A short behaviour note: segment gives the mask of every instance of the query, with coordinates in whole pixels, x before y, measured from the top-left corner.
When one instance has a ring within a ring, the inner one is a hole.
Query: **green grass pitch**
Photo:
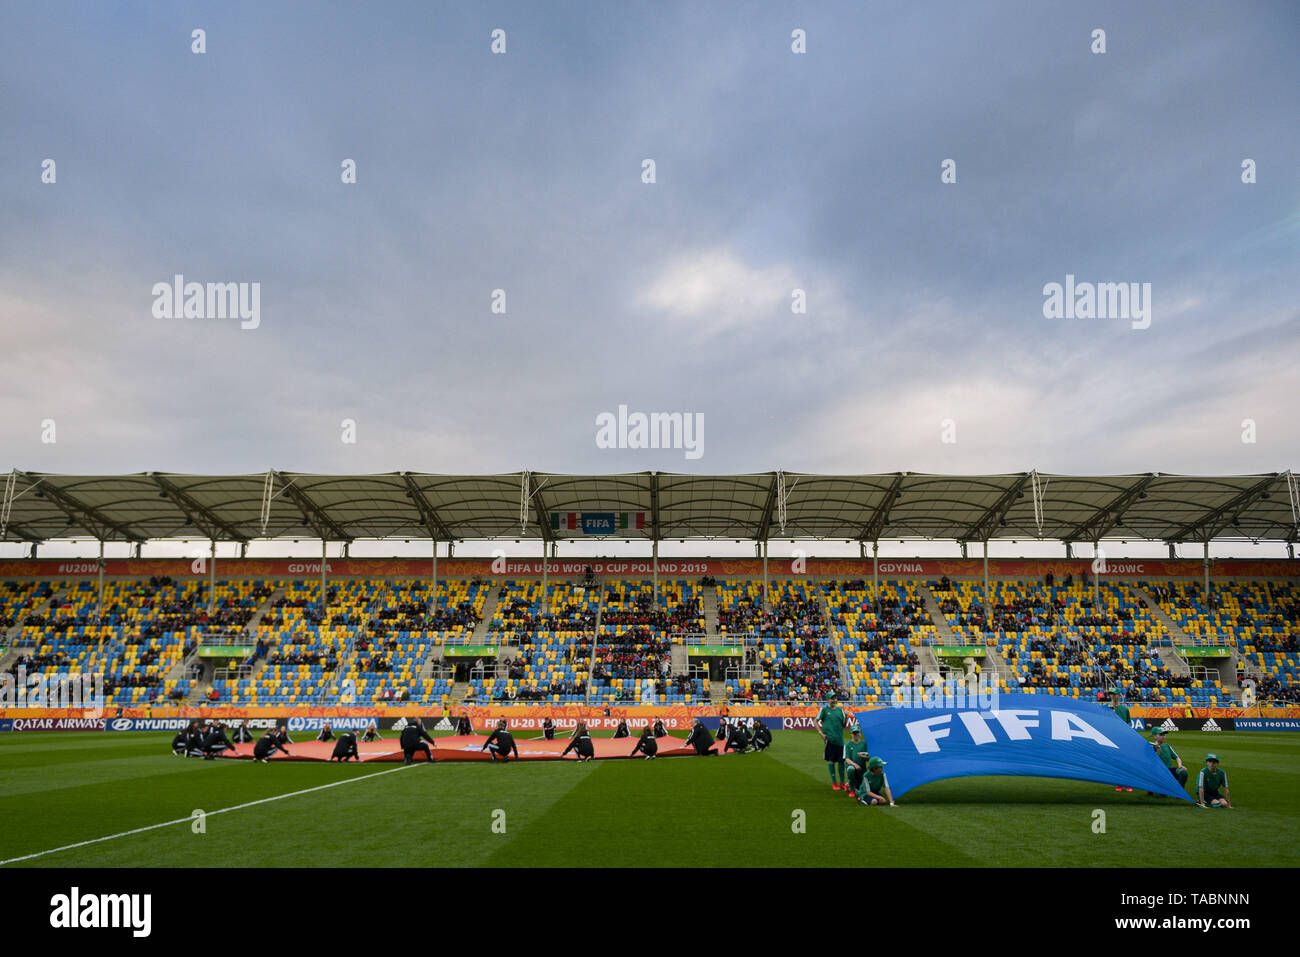
[[[627,761],[428,765],[214,762],[174,757],[167,751],[170,735],[153,733],[0,733],[0,862],[178,819],[185,821],[5,865],[47,867],[624,866],[1177,866],[1208,860],[1216,867],[1300,865],[1300,734],[1178,732],[1170,738],[1194,776],[1207,749],[1220,753],[1238,810],[1208,810],[1094,784],[1025,778],[972,778],[937,782],[906,794],[896,808],[863,808],[830,787],[819,738],[811,731],[777,732],[769,753],[738,756]],[[348,783],[216,814],[210,812],[341,781]],[[195,833],[189,821],[194,810],[208,811],[205,833]],[[1094,833],[1094,809],[1105,810],[1105,833]]]

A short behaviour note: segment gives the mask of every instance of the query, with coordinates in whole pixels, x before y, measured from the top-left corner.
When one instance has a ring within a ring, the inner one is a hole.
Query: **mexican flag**
[[[617,529],[644,529],[645,525],[645,516],[643,512],[630,513],[628,512],[622,512],[615,515],[615,524]]]
[[[578,513],[552,513],[551,518],[551,526],[553,531],[558,531],[563,529],[570,530],[577,529],[580,523]]]

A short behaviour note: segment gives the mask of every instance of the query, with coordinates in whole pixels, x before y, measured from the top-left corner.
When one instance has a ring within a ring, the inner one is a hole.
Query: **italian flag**
[[[616,513],[615,520],[615,524],[618,529],[644,529],[645,525],[645,517],[643,512],[631,513],[627,512]]]
[[[578,513],[553,513],[551,516],[551,524],[553,532],[563,529],[573,530],[579,527],[579,517]]]

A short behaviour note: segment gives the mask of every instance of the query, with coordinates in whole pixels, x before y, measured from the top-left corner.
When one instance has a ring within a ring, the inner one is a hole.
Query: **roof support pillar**
[[[991,600],[989,594],[989,543],[986,538],[983,543],[983,567],[984,597],[985,613],[986,619],[989,619],[991,604]]]
[[[657,539],[652,542],[652,607],[657,611],[660,606],[659,600],[658,577],[658,541]]]
[[[436,615],[438,608],[438,543],[435,538],[432,542],[431,596],[427,606],[428,613],[431,615]]]
[[[104,588],[104,572],[105,568],[104,551],[104,541],[100,538],[99,543],[98,566],[98,578],[97,617],[102,616],[103,612]]]
[[[872,546],[873,572],[873,580],[872,599],[873,603],[879,600],[879,573],[878,550],[878,541],[873,541]]]
[[[1203,565],[1203,594],[1205,602],[1208,608],[1210,604],[1210,570],[1209,547],[1209,539],[1204,540]]]
[[[542,547],[541,551],[542,557],[542,582],[543,586],[541,603],[540,608],[542,615],[549,614],[550,607],[549,596],[548,575],[549,559],[546,539],[542,538]]]
[[[1073,544],[1068,540],[1064,542],[1065,550],[1065,556],[1067,560],[1073,559]]]
[[[1172,560],[1177,558],[1176,550],[1176,546],[1174,542],[1168,542],[1168,548],[1169,558]]]
[[[321,544],[320,581],[320,586],[322,606],[322,611],[327,617],[328,613],[326,561],[326,540],[322,537]]]
[[[770,611],[769,592],[768,557],[768,543],[765,538],[761,543],[762,555],[763,577],[763,605],[764,611]]]
[[[207,607],[210,614],[213,611],[215,606],[215,579],[217,552],[217,544],[214,538],[210,541],[211,553],[209,569],[209,579],[208,598]]]
[[[1094,541],[1093,545],[1094,559],[1092,566],[1094,586],[1094,610],[1096,613],[1100,609],[1099,586],[1100,577],[1104,569],[1104,556],[1101,551],[1099,541]]]

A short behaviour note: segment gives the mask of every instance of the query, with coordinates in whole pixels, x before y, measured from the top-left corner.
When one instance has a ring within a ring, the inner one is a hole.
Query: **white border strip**
[[[5,860],[0,860],[0,867],[11,864],[145,832],[195,820],[192,815],[183,818],[139,828]],[[376,777],[398,772],[418,765],[413,764],[368,774],[361,776],[284,794],[261,799],[230,807],[204,813],[206,817],[238,810],[360,781],[370,780]]]

